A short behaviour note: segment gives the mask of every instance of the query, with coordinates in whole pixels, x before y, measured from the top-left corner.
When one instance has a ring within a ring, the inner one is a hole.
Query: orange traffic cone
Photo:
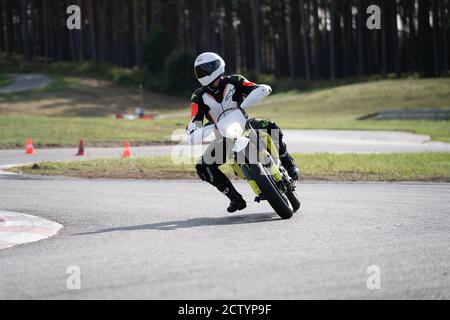
[[[32,139],[28,139],[26,143],[26,148],[25,153],[28,154],[34,154],[34,149],[32,141]]]
[[[131,158],[132,156],[132,154],[130,150],[130,145],[126,140],[124,143],[124,150],[122,156],[124,158]]]
[[[84,146],[84,142],[82,138],[79,143],[78,153],[75,155],[80,156],[84,156],[85,154]]]

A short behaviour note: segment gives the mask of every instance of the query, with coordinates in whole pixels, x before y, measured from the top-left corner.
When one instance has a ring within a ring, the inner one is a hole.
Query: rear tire
[[[283,219],[290,219],[292,216],[294,211],[291,205],[288,197],[277,187],[275,182],[272,176],[268,175],[267,172],[261,164],[251,164],[247,166],[251,175],[260,189],[265,198],[278,215]]]

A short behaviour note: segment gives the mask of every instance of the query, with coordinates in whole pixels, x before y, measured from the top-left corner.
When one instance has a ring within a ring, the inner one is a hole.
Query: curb
[[[27,214],[5,211],[0,211],[0,250],[22,244],[46,239],[57,234],[58,231],[63,227],[62,225],[52,221]]]

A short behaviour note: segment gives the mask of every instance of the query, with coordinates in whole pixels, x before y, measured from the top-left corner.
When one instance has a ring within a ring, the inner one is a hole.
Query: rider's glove
[[[186,133],[189,135],[193,133],[193,132],[199,128],[194,122],[190,122],[186,129]]]

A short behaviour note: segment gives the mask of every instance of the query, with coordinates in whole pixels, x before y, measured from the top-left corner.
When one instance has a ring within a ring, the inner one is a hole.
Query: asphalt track
[[[264,299],[332,298],[369,299],[450,299],[450,293],[450,196],[450,184],[400,183],[303,183],[297,188],[303,202],[301,210],[291,220],[281,221],[266,204],[255,204],[248,186],[243,183],[236,184],[248,201],[249,207],[240,214],[225,213],[226,199],[207,184],[193,181],[90,180],[9,175],[0,177],[1,209],[35,215],[63,224],[64,228],[53,238],[0,251],[0,299],[61,299],[102,298],[206,299],[227,298]],[[366,285],[367,268],[372,265],[380,266],[381,289],[369,290]],[[66,286],[69,268],[75,265],[81,269],[81,290],[69,290]]]
[[[30,90],[43,88],[47,86],[51,83],[51,79],[47,76],[42,74],[10,74],[13,79],[13,83],[9,85],[0,88],[0,94],[8,93],[12,93]]]
[[[60,223],[64,228],[55,236],[48,239],[0,250],[0,299],[108,299],[112,298],[193,299],[331,299],[450,299],[450,183],[299,183],[298,190],[303,206],[291,220],[281,221],[266,203],[256,204],[249,186],[241,182],[235,183],[247,200],[249,207],[238,214],[226,214],[227,199],[207,184],[197,181],[95,180],[49,177],[34,177],[0,173],[0,210],[29,214]],[[30,158],[24,155],[22,150],[0,150],[0,166],[34,161],[47,156],[63,160],[73,158],[74,149],[41,151]],[[380,290],[369,290],[367,286],[367,268],[374,265],[379,266],[381,283]],[[73,266],[81,270],[81,290],[71,290],[66,286]],[[100,149],[98,156],[104,156],[106,151],[118,156],[120,149]],[[147,147],[150,155],[160,148],[162,155],[167,153],[166,147]],[[402,144],[427,144],[418,140]]]

